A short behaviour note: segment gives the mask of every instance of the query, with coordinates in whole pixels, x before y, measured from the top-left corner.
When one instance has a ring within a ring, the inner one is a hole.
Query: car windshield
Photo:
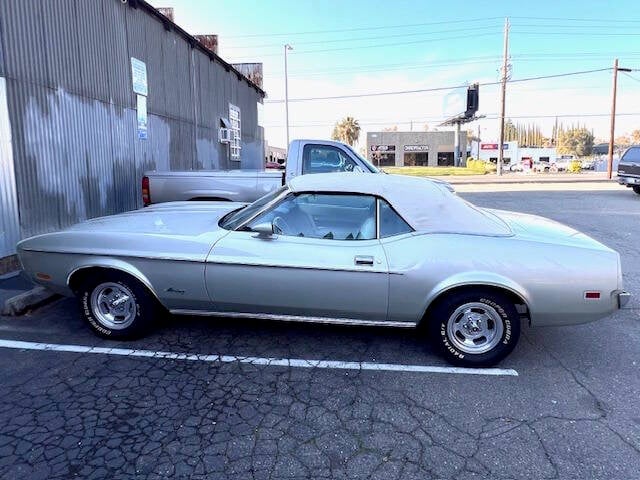
[[[380,173],[380,171],[366,159],[358,153],[351,147],[350,146],[345,144],[345,147],[356,157],[361,161],[364,166],[368,169],[370,173]]]
[[[241,209],[233,212],[222,219],[219,226],[228,230],[234,230],[239,226],[251,218],[261,210],[265,206],[270,203],[289,189],[285,186],[284,186],[274,191],[269,193]]]

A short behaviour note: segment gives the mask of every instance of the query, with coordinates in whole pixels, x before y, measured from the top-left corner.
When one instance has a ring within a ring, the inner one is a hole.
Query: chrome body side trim
[[[280,265],[271,263],[249,262],[240,262],[213,260],[206,262],[210,265],[230,265],[255,267],[276,268],[302,270],[329,271],[345,272],[368,273],[386,274],[390,272],[382,270],[374,270],[362,267],[360,268],[350,268],[328,267],[320,267],[308,265]],[[392,273],[402,275],[402,272],[394,272]]]
[[[332,324],[337,325],[374,326],[401,328],[414,328],[417,324],[413,322],[381,321],[362,320],[354,319],[321,317],[301,316],[274,314],[262,314],[250,313],[228,312],[209,311],[182,309],[171,309],[170,314],[180,315],[203,316],[236,318],[273,320],[289,322],[306,323]]]

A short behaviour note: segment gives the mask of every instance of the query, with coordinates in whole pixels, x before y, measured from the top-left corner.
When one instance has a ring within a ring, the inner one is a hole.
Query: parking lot
[[[158,332],[138,342],[118,343],[98,339],[81,323],[74,300],[60,299],[26,316],[0,319],[0,451],[0,478],[187,478],[278,479],[282,478],[477,479],[634,479],[640,471],[640,254],[640,197],[621,187],[597,189],[586,183],[568,190],[476,191],[460,188],[461,196],[481,206],[540,214],[568,224],[621,252],[625,287],[634,295],[628,307],[603,321],[579,326],[525,329],[516,350],[495,370],[471,372],[451,368],[433,353],[421,334],[411,330],[325,326],[179,317],[160,319]]]

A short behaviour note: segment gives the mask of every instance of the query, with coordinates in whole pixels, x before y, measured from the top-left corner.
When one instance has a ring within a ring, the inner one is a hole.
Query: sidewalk
[[[50,292],[43,287],[35,285],[24,276],[16,272],[6,275],[0,276],[0,315],[18,315],[52,298],[54,294]]]
[[[470,184],[504,184],[527,183],[574,183],[611,182],[616,183],[616,178],[615,173],[612,179],[608,179],[606,172],[584,172],[576,174],[564,173],[536,173],[527,174],[519,173],[506,173],[500,177],[495,174],[459,176],[445,176],[433,177],[453,184],[451,185]]]

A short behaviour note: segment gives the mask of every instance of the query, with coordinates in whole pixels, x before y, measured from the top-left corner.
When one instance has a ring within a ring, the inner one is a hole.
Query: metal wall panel
[[[7,93],[8,115],[12,136],[12,157],[21,237],[59,229],[87,218],[141,207],[140,180],[145,171],[155,169],[220,169],[256,166],[262,163],[262,129],[256,126],[256,102],[261,101],[261,94],[233,71],[215,61],[143,8],[132,8],[118,0],[20,0],[0,0],[0,69],[7,72]],[[240,163],[228,161],[228,147],[218,142],[220,117],[228,117],[229,102],[241,107],[243,157],[251,158]],[[132,88],[130,57],[135,57],[146,63],[148,80],[148,139],[139,139],[135,95]],[[2,184],[2,207],[17,204],[4,198],[13,191]],[[9,181],[9,163],[3,157],[1,182]],[[4,218],[11,218],[2,211],[1,228],[8,230]],[[14,221],[13,234],[12,243],[18,238]]]
[[[5,78],[0,77],[0,259],[14,253],[14,246],[20,238],[17,197],[15,183],[15,174],[14,170],[11,127],[7,105],[7,91]]]

